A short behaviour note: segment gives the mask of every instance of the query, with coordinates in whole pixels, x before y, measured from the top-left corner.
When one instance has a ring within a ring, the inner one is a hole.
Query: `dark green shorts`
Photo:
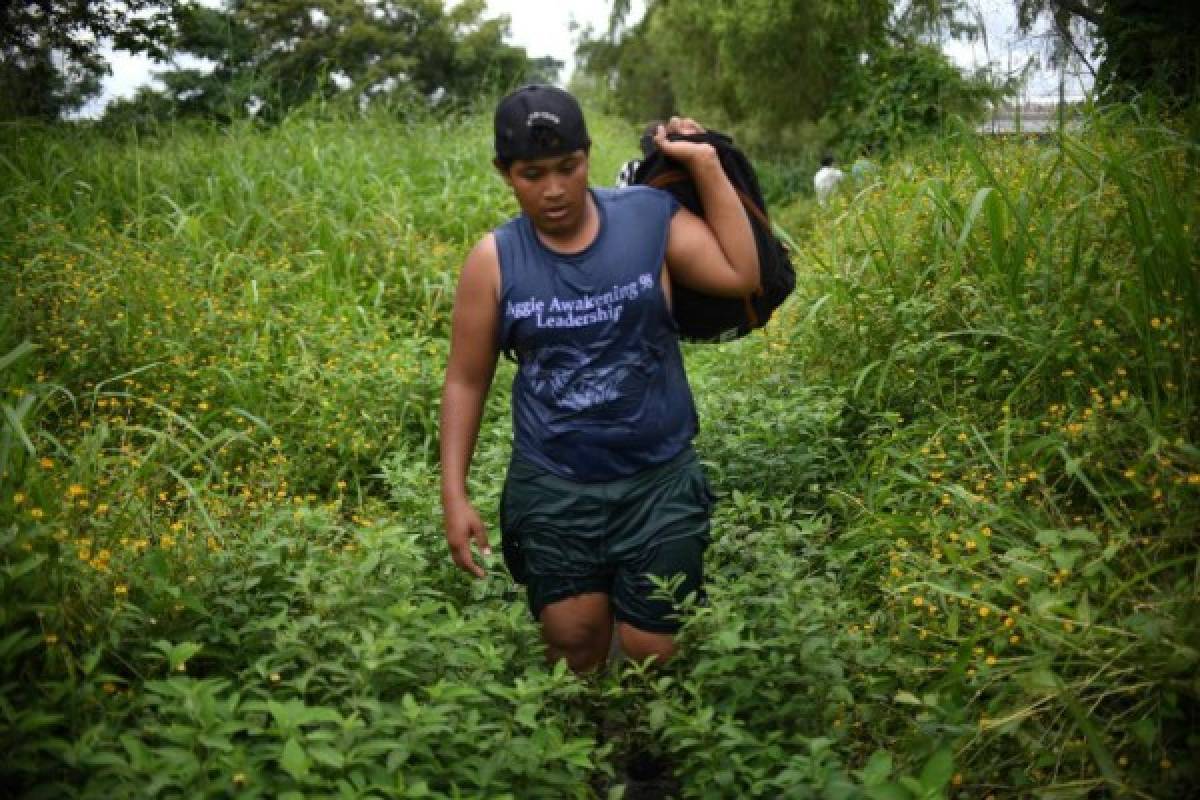
[[[670,461],[627,478],[601,483],[580,483],[563,479],[515,456],[509,467],[500,510],[505,561],[516,580],[527,586],[529,605],[535,619],[551,603],[584,593],[607,593],[616,618],[644,631],[674,634],[680,627],[675,603],[655,595],[659,592],[651,577],[679,580],[674,597],[681,599],[690,592],[703,593],[703,553],[708,543],[713,495],[695,453],[690,447]]]

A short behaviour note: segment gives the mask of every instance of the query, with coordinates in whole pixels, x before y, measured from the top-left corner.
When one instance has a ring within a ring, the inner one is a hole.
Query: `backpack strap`
[[[679,170],[667,170],[649,179],[645,185],[661,189],[680,182],[690,180],[690,176],[685,171]],[[736,192],[744,207],[763,225],[769,230],[771,225],[768,215],[763,211],[745,191],[734,187]]]

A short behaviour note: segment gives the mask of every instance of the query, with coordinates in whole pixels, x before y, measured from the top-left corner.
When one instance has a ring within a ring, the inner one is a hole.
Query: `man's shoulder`
[[[842,171],[834,167],[821,167],[814,176],[814,183],[819,186],[826,185],[837,182],[844,177]]]
[[[598,202],[608,205],[626,205],[643,208],[650,206],[669,206],[675,201],[670,193],[654,187],[643,185],[631,185],[625,187],[615,188],[597,187],[592,190]]]

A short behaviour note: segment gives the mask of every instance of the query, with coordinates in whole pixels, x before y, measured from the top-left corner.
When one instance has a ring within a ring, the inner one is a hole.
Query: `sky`
[[[570,76],[574,63],[573,54],[578,27],[590,25],[597,31],[607,29],[611,0],[487,0],[487,16],[510,15],[510,43],[524,47],[530,57],[552,56],[567,64],[562,73],[563,82]],[[1019,64],[1040,49],[1037,41],[1019,40],[1016,33],[1012,0],[974,0],[988,30],[987,44],[958,42],[948,44],[947,52],[961,67],[971,67],[987,63],[989,57],[1007,68],[1010,53],[1014,64]],[[82,113],[86,116],[98,115],[111,98],[131,95],[141,86],[151,81],[154,69],[164,69],[143,57],[112,51],[109,56],[114,73],[105,79],[101,96],[88,105]],[[1041,72],[1031,83],[1029,94],[1033,99],[1057,97],[1057,76]],[[1080,96],[1089,83],[1070,78],[1067,83],[1067,95],[1073,98]],[[640,17],[645,4],[640,0],[634,0],[632,21]],[[205,0],[215,6],[218,0]]]

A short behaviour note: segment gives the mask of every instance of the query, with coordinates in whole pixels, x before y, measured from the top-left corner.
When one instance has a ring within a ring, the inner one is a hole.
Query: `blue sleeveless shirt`
[[[667,193],[644,187],[617,189],[590,189],[599,213],[599,231],[593,242],[582,251],[566,254],[551,250],[539,240],[529,218],[522,214],[495,230],[501,276],[499,341],[502,349],[514,353],[518,364],[512,387],[514,454],[560,477],[587,482],[614,480],[669,461],[689,445],[697,430],[697,418],[680,351],[676,325],[670,313],[661,282],[669,223],[679,204]]]

